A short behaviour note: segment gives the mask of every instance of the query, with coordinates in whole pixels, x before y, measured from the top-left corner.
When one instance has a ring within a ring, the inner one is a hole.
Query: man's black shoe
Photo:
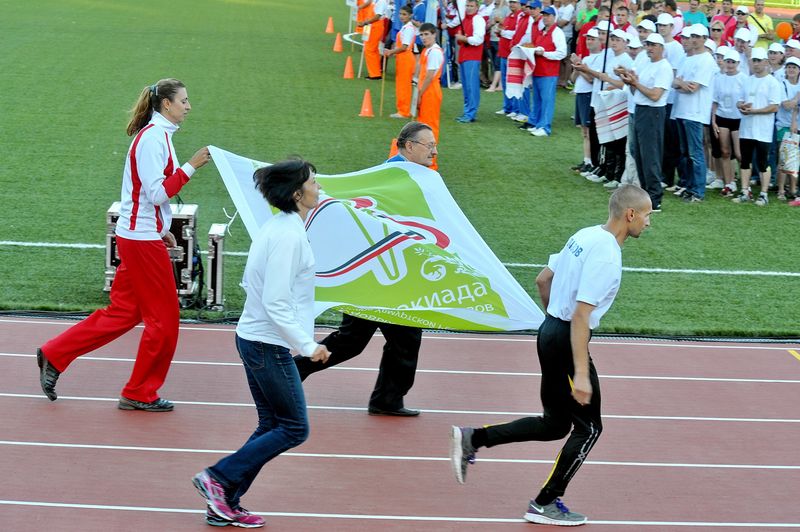
[[[417,416],[421,413],[419,410],[415,410],[402,407],[400,409],[392,410],[387,410],[371,406],[369,405],[368,410],[369,415],[383,415],[388,416],[411,417]]]
[[[55,387],[57,381],[61,373],[51,365],[40,349],[37,348],[37,363],[40,370],[40,384],[42,389],[45,394],[51,401],[55,401],[57,398]]]

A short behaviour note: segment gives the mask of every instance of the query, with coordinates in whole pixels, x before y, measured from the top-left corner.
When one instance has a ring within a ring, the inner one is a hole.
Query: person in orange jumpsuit
[[[385,27],[385,18],[387,7],[386,0],[374,0],[372,5],[373,15],[367,19],[357,23],[357,27],[362,27],[369,26],[369,35],[367,39],[364,43],[364,56],[368,74],[367,79],[375,80],[383,78],[381,55],[379,47],[384,37]]]
[[[397,36],[395,47],[384,51],[386,58],[394,56],[396,63],[396,76],[395,83],[397,112],[389,115],[393,118],[411,118],[412,80],[416,65],[416,60],[413,52],[415,44],[416,29],[411,20],[413,9],[407,5],[400,8],[400,19],[404,24]]]
[[[371,18],[374,16],[374,11],[372,8],[372,0],[364,0],[357,3],[356,22],[356,26],[355,31],[360,34],[363,33],[363,27],[359,23]]]
[[[439,140],[439,130],[442,95],[440,80],[444,59],[444,53],[442,49],[436,42],[436,27],[430,23],[423,23],[420,28],[420,37],[425,48],[420,55],[420,61],[418,71],[419,84],[417,120],[430,126],[437,144]],[[434,157],[431,168],[437,170],[438,166],[436,157]]]

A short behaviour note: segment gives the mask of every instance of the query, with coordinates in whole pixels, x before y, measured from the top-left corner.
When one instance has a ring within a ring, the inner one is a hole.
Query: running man
[[[597,374],[589,353],[589,341],[602,316],[608,311],[619,289],[622,270],[622,245],[628,237],[638,238],[650,224],[651,201],[646,191],[633,185],[621,185],[611,196],[609,203],[609,216],[606,224],[584,228],[573,235],[559,253],[550,256],[548,264],[537,277],[536,282],[547,315],[538,332],[537,350],[542,372],[540,393],[544,412],[542,416],[522,418],[508,423],[477,428],[451,427],[451,460],[457,481],[464,484],[468,464],[474,463],[477,449],[515,442],[560,440],[571,432],[539,494],[531,500],[524,518],[529,522],[566,526],[580,525],[587,521],[586,516],[569,510],[561,501],[568,485],[602,432],[600,387]]]

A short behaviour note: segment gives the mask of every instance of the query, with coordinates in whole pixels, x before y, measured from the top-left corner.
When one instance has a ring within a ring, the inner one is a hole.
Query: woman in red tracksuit
[[[178,193],[196,170],[206,164],[210,157],[208,148],[202,148],[182,167],[178,164],[171,138],[191,109],[184,84],[177,79],[164,79],[143,89],[134,107],[126,132],[134,138],[126,158],[121,193],[121,207],[116,227],[116,241],[121,263],[117,269],[110,295],[111,303],[37,349],[37,360],[40,370],[40,383],[46,396],[52,401],[58,399],[55,390],[56,381],[73,360],[112,341],[143,321],[144,327],[132,375],[122,391],[118,406],[122,410],[141,410],[155,412],[171,411],[174,404],[159,397],[157,392],[164,382],[177,344],[179,320],[179,307],[172,265],[166,248],[177,245],[174,236],[170,233],[171,213],[169,199]]]

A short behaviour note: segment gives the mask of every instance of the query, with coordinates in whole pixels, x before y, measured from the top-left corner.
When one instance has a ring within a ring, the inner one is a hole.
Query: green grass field
[[[213,144],[242,155],[268,161],[299,153],[315,163],[321,173],[342,173],[382,162],[401,123],[390,118],[358,118],[364,88],[371,88],[376,114],[381,83],[342,79],[345,56],[331,52],[334,37],[323,32],[328,16],[334,16],[337,31],[347,28],[348,9],[341,0],[305,4],[287,0],[173,1],[168,6],[156,1],[44,0],[9,3],[4,10],[0,124],[0,241],[104,244],[106,208],[118,198],[123,161],[130,139],[124,134],[128,109],[143,86],[170,75],[185,81],[194,109],[173,141],[183,162],[201,145]],[[564,91],[559,96],[553,138],[534,138],[492,113],[500,107],[500,93],[483,93],[478,123],[464,125],[453,122],[462,105],[461,91],[445,91],[440,148],[440,171],[463,211],[503,262],[543,264],[577,228],[605,221],[608,193],[567,169],[581,158],[580,134],[570,123],[573,99]],[[762,336],[798,336],[793,300],[798,277],[785,276],[625,272],[619,297],[601,326],[604,332]],[[641,239],[627,242],[624,265],[646,268],[796,272],[799,210],[774,202],[766,208],[734,205],[711,194],[703,205],[689,205],[666,197],[663,213],[653,215],[652,227]],[[23,247],[0,244],[0,307],[6,309],[90,310],[107,304],[102,288],[104,251]],[[224,222],[223,207],[232,212],[232,204],[212,163],[197,173],[181,195],[184,202],[200,204],[200,232],[204,235],[212,222]],[[245,259],[229,256],[226,260],[227,311],[234,316],[241,307],[243,297],[237,286]],[[249,241],[242,223],[236,222],[225,245],[228,251],[246,251]],[[531,294],[537,269],[512,267],[511,272]],[[393,112],[393,82],[387,82],[384,115]]]

